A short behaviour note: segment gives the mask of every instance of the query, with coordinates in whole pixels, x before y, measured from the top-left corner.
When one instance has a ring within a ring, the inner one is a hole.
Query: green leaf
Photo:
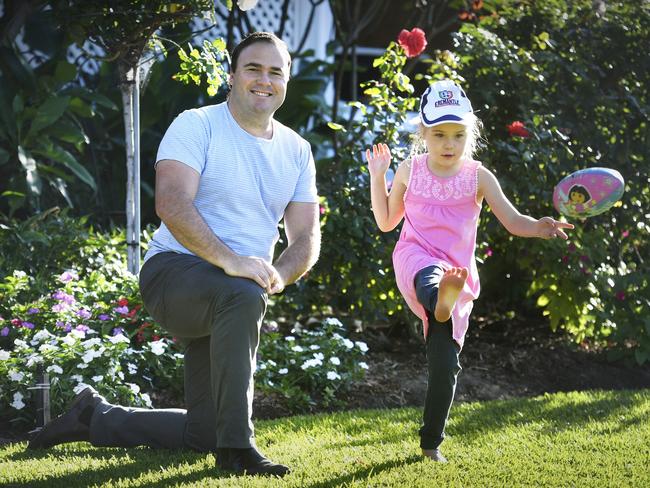
[[[37,110],[36,116],[33,121],[28,136],[26,137],[34,136],[40,132],[43,129],[53,124],[62,116],[68,107],[71,99],[67,97],[53,97],[46,100]]]
[[[28,152],[26,152],[22,146],[18,146],[18,158],[26,173],[26,181],[30,192],[36,195],[40,195],[41,193],[42,186],[36,163],[36,162]]]
[[[365,90],[364,89],[364,94],[371,96],[377,96],[381,94],[381,90],[379,88],[373,87]]]
[[[53,145],[33,152],[40,154],[60,163],[67,167],[71,171],[82,181],[95,191],[96,191],[96,184],[94,179],[85,167],[79,163],[73,155],[66,150],[58,146]]]
[[[327,125],[333,130],[337,131],[341,131],[346,132],[346,129],[341,125],[337,123],[332,122],[328,122]]]
[[[23,111],[24,107],[24,103],[22,97],[18,93],[14,98],[13,100],[12,107],[14,113],[17,114]]]

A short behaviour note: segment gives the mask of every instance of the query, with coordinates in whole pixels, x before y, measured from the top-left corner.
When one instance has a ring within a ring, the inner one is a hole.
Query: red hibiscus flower
[[[411,58],[417,56],[423,52],[427,44],[425,33],[420,29],[416,27],[409,31],[403,28],[398,37],[398,43],[404,50],[407,57]]]
[[[508,125],[507,128],[509,132],[510,136],[514,137],[518,136],[519,137],[530,137],[530,132],[525,128],[524,124],[520,121],[515,121]]]
[[[128,305],[128,300],[124,298],[122,298],[117,302],[118,306],[123,307]]]

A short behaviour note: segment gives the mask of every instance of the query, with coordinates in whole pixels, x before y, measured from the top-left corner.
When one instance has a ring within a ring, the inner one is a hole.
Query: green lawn
[[[27,452],[25,443],[10,445],[0,449],[0,486],[59,487],[68,488],[94,486],[120,487],[145,486],[163,487],[182,486],[242,486],[259,487],[278,486],[312,488],[341,486],[424,487],[440,486],[469,487],[650,487],[650,390],[633,391],[562,393],[527,399],[460,404],[453,407],[443,452],[451,461],[443,466],[420,458],[417,435],[420,409],[370,410],[297,417],[257,422],[258,445],[270,458],[291,465],[293,473],[282,480],[251,477],[233,477],[215,469],[213,456],[183,451],[157,451],[146,449],[93,448],[87,443],[70,444],[47,451]]]

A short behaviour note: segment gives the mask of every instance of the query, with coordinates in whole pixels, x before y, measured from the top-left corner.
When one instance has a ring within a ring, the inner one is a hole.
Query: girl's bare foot
[[[439,285],[438,298],[434,313],[435,320],[439,322],[446,322],[450,317],[458,296],[464,285],[468,276],[468,268],[453,267],[445,271]]]

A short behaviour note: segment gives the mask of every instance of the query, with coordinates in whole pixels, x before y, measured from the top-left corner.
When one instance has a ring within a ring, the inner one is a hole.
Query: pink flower
[[[22,324],[22,320],[18,319],[19,318],[15,318],[10,321],[13,326],[20,327]]]
[[[625,238],[629,236],[630,232],[627,230],[626,230],[622,232],[622,237]]]
[[[625,300],[626,295],[625,294],[623,291],[620,291],[615,294],[615,296],[616,298],[621,301]]]
[[[525,128],[524,124],[520,121],[515,121],[507,126],[507,128],[511,137],[522,137],[526,138],[531,136],[530,132]]]
[[[491,257],[493,254],[493,252],[491,248],[487,248],[485,252],[485,256],[487,257]]]
[[[422,53],[427,45],[426,37],[424,31],[416,27],[410,31],[403,29],[399,34],[398,39],[398,43],[404,50],[407,57],[411,58],[417,56]]]
[[[129,313],[129,311],[128,307],[124,306],[120,306],[122,307],[118,307],[114,308],[114,311],[120,314],[121,314],[125,315]]]

